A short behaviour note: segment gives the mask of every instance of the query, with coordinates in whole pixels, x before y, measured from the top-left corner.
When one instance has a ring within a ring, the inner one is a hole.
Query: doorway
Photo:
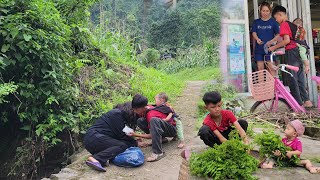
[[[312,82],[310,77],[316,75],[316,63],[320,75],[320,61],[316,61],[314,60],[319,59],[320,55],[320,43],[316,40],[320,40],[320,38],[314,38],[320,34],[320,33],[315,34],[315,32],[319,32],[320,29],[320,2],[317,0],[248,0],[248,10],[249,28],[251,33],[251,27],[254,20],[259,18],[258,10],[259,6],[262,2],[266,1],[273,5],[273,7],[280,5],[284,6],[287,10],[288,17],[291,22],[296,18],[301,18],[304,22],[304,27],[306,31],[306,38],[307,42],[310,47],[310,53],[309,57],[310,67],[310,73],[306,75],[307,85],[310,98],[316,106],[318,90],[317,89],[317,85],[313,82]],[[252,53],[255,45],[253,38],[250,38],[250,52],[252,59],[252,71],[256,70],[255,63]],[[316,41],[319,43],[314,45],[314,41]],[[313,24],[313,27],[310,25]]]

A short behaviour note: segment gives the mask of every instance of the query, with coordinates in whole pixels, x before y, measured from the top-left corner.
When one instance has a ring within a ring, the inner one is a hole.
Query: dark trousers
[[[123,152],[128,148],[131,147],[136,146],[136,142],[135,141],[131,141],[119,140],[101,134],[95,133],[87,133],[84,139],[84,144],[86,149],[91,153],[93,158],[94,158],[100,162],[103,167],[109,159],[110,160],[114,158],[119,154]]]
[[[198,134],[202,140],[203,140],[205,144],[211,147],[213,147],[215,143],[216,144],[220,145],[221,143],[219,139],[210,128],[209,126],[205,125],[203,125],[200,129],[198,133]],[[234,128],[230,126],[225,131],[221,132],[220,133],[227,139],[229,139],[229,134]],[[246,131],[247,131],[248,124],[246,120],[241,120],[241,118],[238,122],[245,132]]]
[[[163,152],[162,149],[162,138],[165,137],[174,137],[177,135],[176,128],[171,124],[159,118],[151,118],[150,123],[150,130],[148,127],[148,122],[143,118],[139,118],[137,122],[138,127],[146,133],[148,134],[150,133],[152,137],[152,147],[153,153],[157,154],[161,154]]]
[[[303,66],[299,52],[298,48],[294,48],[296,49],[286,50],[286,59],[288,64],[291,65],[299,67],[299,71],[297,72],[291,70],[287,70],[291,73],[292,73],[293,77],[289,76],[291,75],[286,75],[287,78],[288,76],[290,91],[292,95],[301,106],[305,101],[309,100],[309,97],[306,90],[306,86],[305,77],[304,73]]]

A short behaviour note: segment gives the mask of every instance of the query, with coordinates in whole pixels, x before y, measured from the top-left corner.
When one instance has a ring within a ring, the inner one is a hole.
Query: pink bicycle
[[[291,94],[286,88],[280,80],[278,76],[278,71],[280,70],[292,76],[294,76],[285,69],[289,69],[295,71],[299,71],[299,67],[283,64],[276,65],[278,66],[273,65],[276,71],[276,75],[273,77],[267,70],[263,70],[255,72],[249,75],[249,83],[253,97],[256,101],[253,105],[250,110],[251,113],[266,112],[285,112],[292,111],[300,113],[306,112],[306,109],[298,104],[297,102]],[[272,53],[270,59],[273,64],[273,56],[278,55],[283,55],[284,51],[279,50]],[[311,77],[319,84],[320,84],[320,77]],[[318,100],[318,105],[320,102]]]

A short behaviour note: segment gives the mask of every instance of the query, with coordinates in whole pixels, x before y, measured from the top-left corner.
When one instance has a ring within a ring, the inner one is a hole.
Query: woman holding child
[[[143,146],[143,142],[138,142],[132,137],[128,136],[123,132],[123,128],[127,125],[133,129],[135,129],[137,121],[137,117],[133,110],[131,106],[131,101],[126,103],[117,105],[115,108],[104,114],[96,120],[96,122],[88,129],[86,134],[84,138],[84,144],[86,149],[92,154],[86,162],[87,165],[98,171],[106,172],[106,170],[104,167],[108,161],[114,158],[119,154],[125,151],[127,148],[137,146]]]

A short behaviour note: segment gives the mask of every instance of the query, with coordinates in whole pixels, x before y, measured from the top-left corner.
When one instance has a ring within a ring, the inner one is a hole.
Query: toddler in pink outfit
[[[297,120],[293,120],[287,124],[286,128],[284,132],[285,136],[282,140],[283,143],[287,146],[291,147],[293,151],[287,151],[286,154],[287,157],[290,158],[294,155],[300,156],[302,152],[302,144],[298,137],[299,136],[303,135],[305,129],[301,121]],[[318,167],[314,167],[311,162],[310,160],[299,160],[301,161],[297,164],[299,165],[303,165],[310,173],[320,173],[320,168]],[[274,161],[270,161],[268,162],[264,162],[261,166],[261,168],[266,169],[272,169],[275,163]],[[277,150],[273,152],[275,156],[281,156],[281,151]]]

